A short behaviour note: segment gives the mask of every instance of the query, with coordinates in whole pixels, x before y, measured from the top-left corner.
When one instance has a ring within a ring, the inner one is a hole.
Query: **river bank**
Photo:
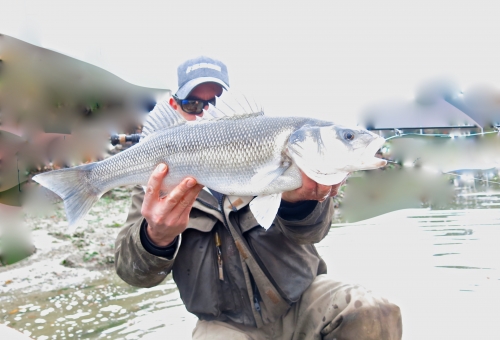
[[[196,322],[195,317],[186,311],[170,275],[162,284],[150,289],[141,289],[128,285],[116,275],[114,267],[114,242],[126,218],[131,201],[130,196],[131,187],[113,189],[98,201],[75,232],[69,234],[62,202],[56,204],[54,212],[46,216],[24,215],[25,227],[31,231],[31,238],[36,249],[34,254],[12,265],[0,267],[0,326],[12,328],[23,333],[12,332],[22,339],[29,337],[40,340],[55,339],[88,338],[129,339],[155,337],[154,332],[158,327],[171,327],[170,333],[180,338],[189,338],[191,330]]]
[[[34,254],[25,259],[11,265],[0,267],[0,292],[2,296],[18,291],[25,293],[36,291],[45,291],[67,286],[84,281],[108,275],[114,271],[114,242],[121,227],[126,219],[130,202],[130,188],[125,187],[112,190],[102,197],[95,205],[75,232],[68,233],[67,224],[62,202],[56,204],[54,212],[47,216],[37,216],[25,214],[24,219],[25,227],[31,231],[31,237],[35,250]]]

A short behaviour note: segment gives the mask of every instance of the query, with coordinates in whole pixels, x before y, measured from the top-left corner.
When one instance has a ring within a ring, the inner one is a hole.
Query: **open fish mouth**
[[[367,167],[363,167],[364,170],[373,169],[385,166],[387,163],[387,161],[379,157],[375,156],[378,151],[385,143],[385,138],[379,137],[374,140],[367,146],[363,155],[364,161],[361,163]]]
[[[367,147],[365,153],[368,154],[376,154],[376,153],[385,143],[385,139],[381,137],[378,137],[372,141]]]

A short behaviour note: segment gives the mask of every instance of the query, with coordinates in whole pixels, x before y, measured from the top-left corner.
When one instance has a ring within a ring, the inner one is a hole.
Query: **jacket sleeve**
[[[141,241],[140,233],[142,225],[145,221],[141,214],[141,210],[144,194],[142,187],[136,186],[132,193],[132,202],[127,219],[115,242],[115,268],[118,275],[123,280],[131,285],[139,287],[151,287],[160,284],[172,269],[174,259],[170,260],[164,257],[156,256],[148,252],[144,247]]]
[[[326,236],[330,228],[333,217],[334,208],[333,207],[333,200],[330,198],[322,202],[317,204],[308,215],[298,220],[293,218],[288,214],[279,213],[275,220],[275,225],[280,228],[285,236],[297,244],[310,244],[319,242]]]

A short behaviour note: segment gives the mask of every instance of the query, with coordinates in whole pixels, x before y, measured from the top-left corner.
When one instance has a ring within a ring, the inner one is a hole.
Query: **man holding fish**
[[[282,193],[277,215],[273,218],[271,227],[267,230],[260,226],[249,207],[252,198],[221,194],[198,184],[195,178],[186,177],[165,196],[161,194],[161,184],[169,173],[168,163],[156,166],[145,188],[136,186],[128,218],[116,241],[116,269],[121,278],[133,286],[148,287],[160,284],[171,270],[187,310],[198,316],[199,320],[193,334],[195,339],[400,339],[402,334],[401,315],[397,306],[368,292],[362,287],[336,282],[325,276],[326,264],[318,255],[313,244],[324,238],[329,230],[333,213],[332,197],[336,195],[343,182],[333,185],[323,185],[314,181],[301,171],[302,187]],[[179,88],[168,104],[188,121],[201,117],[210,104],[217,106],[216,100],[229,86],[227,68],[221,61],[205,57],[185,61],[178,69]]]

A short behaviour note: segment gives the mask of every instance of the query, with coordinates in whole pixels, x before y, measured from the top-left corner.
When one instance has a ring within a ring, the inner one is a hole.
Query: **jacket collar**
[[[215,197],[207,190],[203,189],[199,194],[194,204],[193,203],[193,208],[203,211],[212,215],[223,221],[222,214],[218,211],[219,203]],[[237,211],[241,209],[250,203],[255,196],[247,196],[225,195],[223,202],[223,209],[226,214],[232,211]],[[214,208],[210,208],[210,206]]]

